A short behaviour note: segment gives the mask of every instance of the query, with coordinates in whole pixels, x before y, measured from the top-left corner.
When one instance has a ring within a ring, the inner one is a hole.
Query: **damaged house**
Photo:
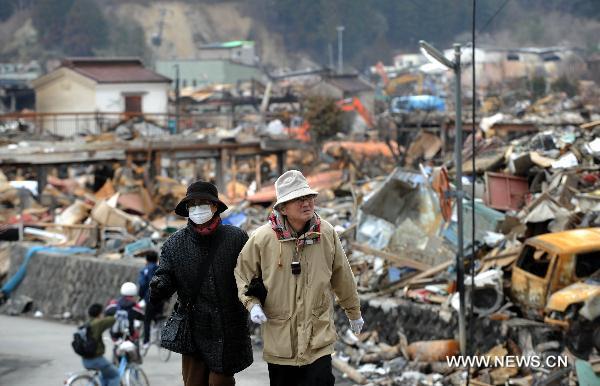
[[[149,114],[159,115],[167,113],[170,79],[145,67],[139,58],[66,58],[59,68],[33,81],[36,98],[36,112],[40,112],[38,126],[61,136],[73,135],[79,132],[99,133],[99,121],[93,116],[97,112],[115,114],[109,116],[103,115],[103,119],[111,119],[117,121],[132,115]]]

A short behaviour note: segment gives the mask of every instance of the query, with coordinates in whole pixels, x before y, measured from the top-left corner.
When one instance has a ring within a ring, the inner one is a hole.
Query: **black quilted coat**
[[[248,324],[248,313],[238,299],[234,271],[239,253],[249,237],[244,231],[229,225],[219,225],[215,233],[209,236],[201,236],[189,225],[169,237],[162,247],[159,266],[150,284],[150,303],[157,303],[167,300],[177,291],[179,299],[193,299],[192,314],[193,337],[197,351],[196,355],[213,371],[228,374],[234,374],[248,367],[253,360]],[[213,258],[207,274],[201,274],[203,264],[209,256]],[[198,281],[202,282],[198,289]]]

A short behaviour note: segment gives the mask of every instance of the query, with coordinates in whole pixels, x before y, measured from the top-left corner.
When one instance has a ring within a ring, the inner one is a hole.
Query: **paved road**
[[[21,386],[35,386],[62,385],[66,374],[71,371],[77,371],[82,368],[80,359],[72,350],[70,344],[75,325],[58,322],[31,318],[0,315],[0,385]],[[182,386],[180,371],[180,355],[173,354],[167,363],[161,362],[154,346],[144,360],[143,369],[147,373],[151,386]],[[254,355],[255,361],[250,367],[236,376],[236,386],[261,386],[268,385],[268,375],[266,363],[262,360],[260,352],[255,351]],[[105,341],[111,342],[106,335]],[[109,348],[113,343],[107,343]]]

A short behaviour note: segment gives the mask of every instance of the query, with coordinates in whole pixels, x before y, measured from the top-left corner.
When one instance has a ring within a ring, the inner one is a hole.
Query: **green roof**
[[[244,46],[254,46],[254,41],[237,40],[237,41],[220,42],[207,44],[204,45],[200,48],[210,48],[214,49],[219,48],[234,48]]]
[[[245,41],[242,40],[238,41],[233,41],[225,42],[221,44],[222,47],[229,48],[245,45],[254,45],[254,41]]]

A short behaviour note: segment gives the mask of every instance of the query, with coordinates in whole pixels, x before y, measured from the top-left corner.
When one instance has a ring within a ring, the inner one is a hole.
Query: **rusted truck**
[[[600,228],[585,228],[545,234],[531,238],[526,241],[512,270],[511,289],[513,299],[519,304],[525,315],[563,328],[567,334],[566,345],[578,356],[586,357],[594,346],[600,351]]]

